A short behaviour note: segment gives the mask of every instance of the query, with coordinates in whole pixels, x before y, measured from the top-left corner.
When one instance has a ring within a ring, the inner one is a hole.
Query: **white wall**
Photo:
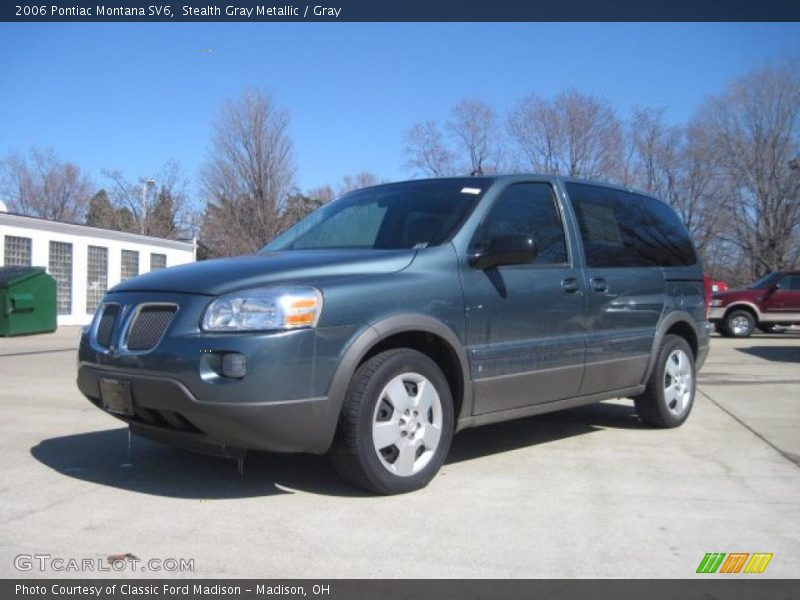
[[[100,229],[28,218],[16,215],[0,214],[0,265],[5,265],[5,235],[31,238],[31,257],[33,266],[49,267],[49,241],[72,243],[72,314],[58,316],[58,325],[84,325],[91,321],[92,315],[86,313],[88,245],[108,247],[108,290],[121,281],[121,250],[139,251],[139,275],[150,271],[150,253],[166,254],[167,267],[194,262],[194,248],[192,243],[174,241]]]

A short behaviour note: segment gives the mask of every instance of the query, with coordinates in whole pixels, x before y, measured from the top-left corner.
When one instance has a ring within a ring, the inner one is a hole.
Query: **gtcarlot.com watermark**
[[[142,560],[131,554],[112,555],[104,558],[98,557],[72,557],[54,556],[50,554],[19,554],[14,559],[14,566],[18,571],[63,572],[83,573],[88,572],[104,572],[108,573],[119,572],[193,572],[195,568],[194,559],[180,558],[153,558]]]

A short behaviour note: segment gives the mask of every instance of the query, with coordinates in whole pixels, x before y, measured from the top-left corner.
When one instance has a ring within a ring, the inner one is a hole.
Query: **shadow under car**
[[[345,497],[367,497],[371,496],[341,480],[326,457],[307,454],[285,454],[252,452],[247,455],[242,475],[238,475],[235,460],[191,453],[130,435],[125,427],[44,439],[31,449],[32,456],[41,463],[64,475],[90,482],[142,493],[175,498],[212,499],[257,497],[291,493],[295,490],[318,494]],[[454,437],[446,463],[458,463],[520,448],[533,446],[609,428],[644,428],[631,405],[600,403],[593,405],[465,430]]]

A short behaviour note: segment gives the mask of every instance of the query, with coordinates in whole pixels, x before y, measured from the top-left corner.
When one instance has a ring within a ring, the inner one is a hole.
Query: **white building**
[[[4,212],[0,203],[0,265],[44,266],[57,282],[58,325],[81,325],[89,323],[100,300],[106,291],[121,281],[150,271],[195,261],[195,243],[178,241],[81,225],[52,221]]]

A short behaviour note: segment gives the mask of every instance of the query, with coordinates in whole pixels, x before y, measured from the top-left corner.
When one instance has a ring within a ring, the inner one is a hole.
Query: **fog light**
[[[246,356],[238,353],[227,353],[223,355],[222,362],[222,374],[227,377],[234,378],[243,378],[246,374],[247,370],[246,365]]]

